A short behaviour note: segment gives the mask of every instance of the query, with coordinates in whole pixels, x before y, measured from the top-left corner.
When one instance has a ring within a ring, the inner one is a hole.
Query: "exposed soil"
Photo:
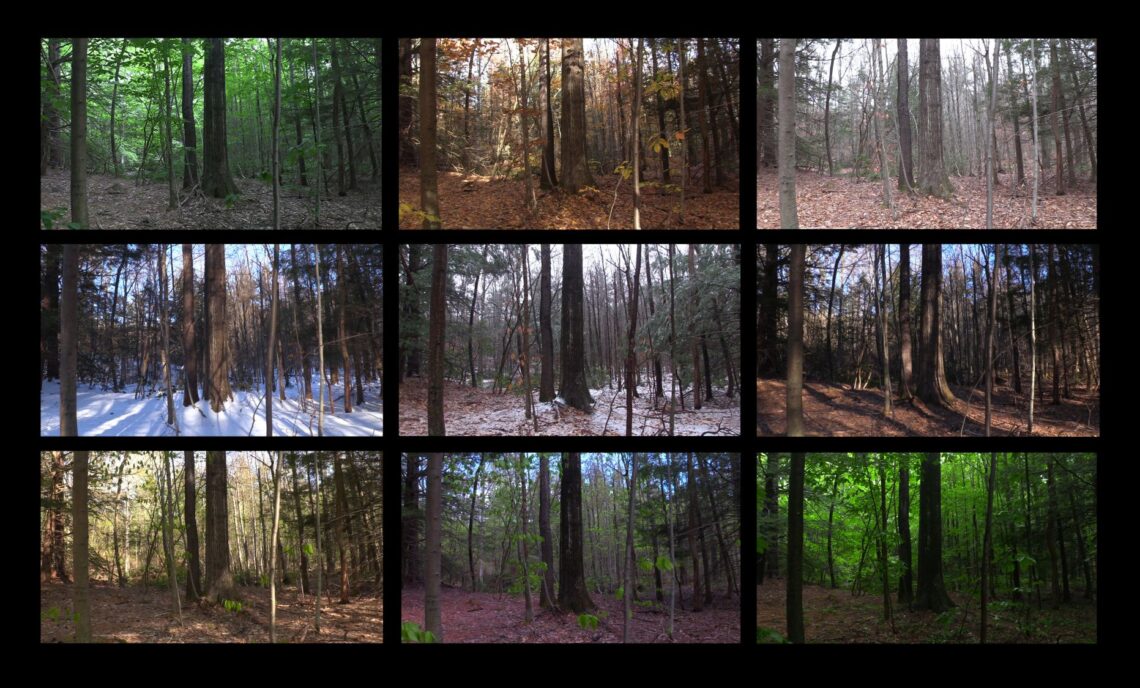
[[[573,194],[538,190],[536,178],[533,188],[538,204],[533,212],[528,209],[525,181],[441,171],[437,180],[441,224],[444,229],[607,229],[632,228],[633,204],[632,181],[622,181],[615,200],[615,189],[620,178],[616,175],[595,175],[596,186]],[[739,191],[718,189],[709,194],[701,193],[700,188],[687,188],[682,220],[679,190],[647,182],[642,187],[641,228],[647,229],[737,229],[740,225],[740,196]],[[424,218],[415,212],[421,208],[419,172],[414,169],[402,169],[399,182],[400,229],[420,229]]]
[[[229,611],[219,604],[183,604],[181,625],[173,609],[169,591],[163,588],[134,585],[125,588],[93,583],[90,592],[93,639],[100,643],[269,643],[269,592],[267,588],[241,587],[236,595],[243,605],[240,611]],[[314,611],[312,595],[300,600],[295,586],[278,591],[277,617],[278,643],[380,643],[383,636],[383,600],[375,594],[353,598],[349,604],[342,605],[326,597],[321,609],[321,634],[313,631]],[[41,586],[41,642],[71,642],[75,636],[72,618],[72,585],[54,582]]]
[[[805,584],[802,589],[806,643],[979,643],[980,601],[966,594],[950,592],[950,596],[958,606],[944,614],[900,608],[892,597],[894,623],[883,621],[882,595],[864,594],[852,596],[849,591]],[[1058,610],[1050,610],[1047,598],[1041,611],[1031,602],[1027,619],[1025,605],[1004,598],[990,601],[987,643],[1097,643],[1096,603],[1082,598],[1075,590],[1072,603],[1062,604]],[[757,587],[756,626],[783,634],[786,630],[786,587],[783,579],[769,580]]]
[[[176,183],[180,206],[178,210],[169,211],[169,192],[167,183],[144,181],[140,186],[131,178],[91,173],[88,177],[88,201],[90,225],[94,229],[270,229],[272,222],[272,186],[260,180],[234,177],[241,195],[228,208],[225,199],[204,198],[201,194],[190,196],[182,192],[180,178]],[[325,196],[321,198],[320,225],[316,225],[314,197],[310,188],[286,184],[281,189],[281,229],[381,229],[381,201],[380,184],[363,179],[358,181],[359,190],[346,192],[346,196]],[[65,228],[70,218],[70,176],[67,170],[52,170],[41,178],[41,210],[47,212],[63,210],[62,216],[53,222],[53,229]]]
[[[440,597],[444,643],[621,643],[624,621],[624,604],[611,595],[592,593],[590,598],[599,608],[592,613],[599,618],[597,628],[586,629],[579,625],[577,614],[539,609],[537,594],[534,598],[534,621],[525,623],[525,603],[521,594],[473,593],[445,586]],[[712,605],[706,605],[702,612],[693,612],[683,609],[679,598],[675,610],[674,633],[671,641],[667,633],[669,617],[668,596],[664,604],[648,601],[635,603],[631,629],[631,643],[725,643],[736,644],[740,642],[740,601],[717,594]],[[401,597],[401,619],[424,625],[424,590],[422,586],[403,589]]]
[[[893,418],[884,417],[882,391],[877,389],[856,390],[845,384],[805,381],[803,399],[805,434],[811,436],[984,436],[984,396],[976,389],[953,387],[957,399],[952,409],[927,405],[916,399],[910,402],[893,401]],[[1099,436],[1100,399],[1098,394],[1090,394],[1081,388],[1073,388],[1073,398],[1062,398],[1060,406],[1051,405],[1049,396],[1035,404],[1033,436]],[[786,431],[786,380],[757,379],[757,435],[783,435]],[[1026,424],[1028,401],[1024,394],[1016,394],[1010,387],[998,386],[995,391],[991,434],[999,436],[1025,436],[1027,429]]]

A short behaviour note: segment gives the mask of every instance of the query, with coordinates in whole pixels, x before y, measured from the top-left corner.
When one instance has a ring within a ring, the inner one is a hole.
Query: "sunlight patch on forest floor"
[[[534,621],[529,625],[524,621],[525,603],[521,594],[474,593],[446,586],[441,591],[440,602],[445,643],[622,643],[624,604],[610,595],[591,593],[592,600],[599,608],[592,613],[600,618],[597,629],[582,629],[575,614],[554,612],[539,609],[537,594],[534,599]],[[723,593],[714,593],[714,604],[701,612],[692,612],[682,608],[680,596],[675,610],[674,637],[671,642],[666,632],[669,615],[667,595],[664,604],[648,601],[635,603],[631,631],[632,643],[713,643],[738,644],[740,637],[740,608],[737,598],[725,599]],[[401,595],[401,619],[423,625],[424,620],[424,587],[404,588]]]
[[[193,605],[183,601],[181,626],[173,609],[169,590],[165,587],[132,585],[122,588],[104,584],[92,584],[90,591],[92,635],[96,643],[269,643],[269,589],[259,587],[240,587],[236,594],[242,603],[242,610],[235,613],[215,604]],[[277,591],[277,630],[279,643],[380,643],[383,639],[383,600],[374,594],[352,598],[351,604],[343,605],[326,597],[321,610],[321,634],[313,632],[314,608],[311,594],[301,601],[293,585]],[[72,586],[55,582],[41,586],[41,642],[70,642],[74,636],[72,617]]]
[[[986,229],[986,183],[984,177],[950,177],[956,192],[951,200],[897,192],[897,180],[892,181],[892,194],[900,215],[896,221],[882,199],[882,181],[862,181],[840,176],[830,177],[812,172],[798,171],[796,178],[797,219],[801,228],[906,228],[929,229]],[[1051,187],[1039,191],[1037,224],[1032,224],[1032,188],[1023,187],[1019,196],[1013,195],[1010,186],[1013,176],[999,174],[1002,183],[995,190],[994,226],[999,228],[1060,229],[1095,229],[1097,225],[1097,196],[1095,187],[1084,182],[1064,196],[1053,195]],[[774,229],[780,227],[776,171],[771,168],[762,168],[757,175],[757,228]]]
[[[88,199],[90,223],[92,229],[272,229],[272,186],[257,179],[234,177],[241,194],[230,208],[223,199],[194,198],[187,201],[181,191],[181,180],[175,182],[181,205],[178,211],[168,211],[169,189],[166,183],[149,181],[137,186],[132,178],[88,174]],[[349,191],[344,197],[330,196],[321,199],[321,229],[381,229],[381,200],[379,184],[360,180],[361,191]],[[315,201],[310,188],[286,184],[281,188],[281,229],[310,229],[315,227]],[[41,210],[47,212],[64,210],[54,224],[54,228],[65,228],[70,218],[70,172],[53,170],[41,178]]]
[[[952,387],[958,397],[954,410],[928,406],[917,400],[912,405],[895,400],[892,419],[883,415],[882,391],[875,389],[853,390],[850,385],[805,381],[803,399],[805,434],[811,436],[984,436],[984,396],[976,390],[971,397],[967,388]],[[1047,400],[1035,405],[1034,436],[1099,436],[1099,396],[1087,394],[1074,387],[1074,398],[1062,400],[1061,406],[1051,406]],[[786,431],[786,380],[757,379],[757,434],[761,436],[783,435]],[[995,392],[991,434],[1001,436],[1021,436],[1026,434],[1027,400],[1007,387],[999,386]]]
[[[596,403],[591,414],[559,403],[537,402],[537,391],[533,396],[538,417],[538,433],[534,429],[534,422],[525,418],[524,400],[520,394],[497,393],[448,380],[444,384],[444,406],[445,426],[448,435],[483,435],[624,436],[626,416],[626,393],[603,388],[590,391]],[[675,416],[675,435],[736,436],[740,434],[740,408],[738,396],[728,400],[724,390],[714,387],[714,398],[699,411],[677,409]],[[427,380],[414,378],[400,383],[400,435],[423,435],[427,433],[426,410]],[[654,409],[651,385],[647,382],[639,388],[641,396],[634,399],[633,433],[637,436],[668,436],[669,412],[663,408],[667,401],[658,400]]]
[[[90,436],[174,436],[174,429],[166,424],[166,399],[159,394],[137,399],[133,392],[104,391],[87,384],[80,384],[77,393],[78,434]],[[266,436],[264,391],[233,391],[234,398],[222,413],[214,413],[204,399],[194,406],[183,407],[181,391],[175,390],[175,408],[182,436]],[[379,382],[364,384],[364,405],[354,405],[352,414],[343,413],[343,385],[333,385],[333,405],[327,398],[323,431],[325,436],[381,436],[383,431],[383,413]],[[274,396],[273,424],[275,436],[315,436],[317,432],[317,399],[306,403],[303,411],[294,385],[286,388],[286,402]],[[60,385],[56,382],[43,382],[41,393],[40,434],[46,436],[58,436],[60,419]]]
[[[476,175],[465,176],[455,172],[442,172],[438,178],[440,216],[443,228],[518,229],[606,229],[632,229],[633,200],[632,181],[622,181],[611,217],[610,212],[618,179],[616,175],[596,175],[595,187],[573,195],[540,191],[535,180],[534,191],[539,203],[533,217],[526,207],[526,188],[523,180],[494,179]],[[660,186],[642,186],[641,225],[642,229],[739,229],[740,193],[718,190],[708,195],[692,188],[686,192],[685,221],[680,220],[680,191],[665,192]],[[416,169],[403,169],[399,175],[399,202],[420,209],[420,180]],[[420,229],[423,220],[412,213],[406,213],[399,225],[399,229]]]
[[[804,584],[803,589],[805,640],[809,643],[978,643],[980,604],[976,596],[950,591],[950,596],[959,606],[943,615],[900,609],[892,596],[895,631],[883,619],[882,594],[869,593],[852,596],[847,589],[829,589],[823,586]],[[1046,607],[1041,611],[1032,608],[1030,621],[1026,624],[1024,607],[1019,603],[1004,599],[990,600],[988,639],[990,643],[1095,643],[1097,639],[1096,604],[1081,598],[1074,592],[1074,600],[1055,611]],[[776,631],[782,635],[786,632],[786,580],[770,579],[757,587],[756,626]]]

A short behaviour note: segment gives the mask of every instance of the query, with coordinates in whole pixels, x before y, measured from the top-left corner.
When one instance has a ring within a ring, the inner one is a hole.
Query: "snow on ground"
[[[503,394],[475,388],[452,381],[446,381],[444,387],[444,406],[445,426],[448,435],[543,435],[556,436],[625,435],[626,393],[604,388],[590,390],[595,402],[592,412],[584,412],[567,406],[562,402],[537,402],[537,390],[533,394],[538,421],[536,433],[534,421],[525,419],[524,400],[520,393]],[[740,408],[738,395],[728,399],[723,388],[714,387],[714,397],[698,411],[691,410],[689,391],[685,394],[686,407],[675,412],[675,436],[736,436],[740,434]],[[633,435],[638,436],[667,436],[669,423],[668,403],[669,377],[665,374],[663,386],[666,397],[654,400],[650,382],[644,381],[634,402]],[[404,435],[426,435],[426,382],[417,379],[404,381],[400,386],[400,433]]]
[[[77,415],[79,436],[175,436],[174,428],[166,423],[166,401],[162,394],[136,399],[134,393],[105,391],[96,386],[80,384],[77,394]],[[181,391],[175,391],[175,409],[181,436],[266,436],[264,391],[235,391],[222,413],[214,413],[204,399],[194,406],[183,407]],[[323,431],[325,436],[382,436],[383,414],[379,382],[365,383],[365,404],[353,406],[352,414],[343,413],[343,385],[333,385],[334,410],[327,400]],[[286,401],[282,402],[275,393],[273,401],[273,436],[315,436],[317,432],[317,399],[306,402],[303,410],[295,386],[286,388]],[[59,435],[60,387],[58,382],[45,382],[41,391],[40,432],[45,435]],[[316,395],[316,379],[312,384]]]

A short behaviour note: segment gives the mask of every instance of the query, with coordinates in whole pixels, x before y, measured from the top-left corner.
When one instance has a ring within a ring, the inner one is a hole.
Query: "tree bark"
[[[806,246],[802,244],[794,244],[791,248],[791,263],[789,277],[788,324],[786,407],[787,436],[795,437],[804,435],[803,406],[802,398],[804,353],[803,340],[803,302],[805,258]]]
[[[562,42],[562,89],[561,132],[562,189],[572,194],[587,186],[593,186],[594,182],[588,163],[586,143],[585,90],[584,78],[585,64],[582,38],[564,38]]]
[[[420,78],[419,101],[420,127],[420,186],[422,211],[424,214],[423,229],[441,229],[437,182],[436,157],[437,108],[436,97],[436,38],[422,38],[420,48]]]
[[[539,401],[546,402],[554,399],[554,351],[551,315],[552,305],[551,280],[551,265],[550,244],[542,244],[540,255],[541,265],[540,288],[540,343],[541,367]]]
[[[78,313],[79,244],[64,244],[62,266],[63,272],[60,306],[60,436],[78,436],[77,414]]]
[[[939,39],[920,39],[919,130],[920,152],[919,191],[924,194],[948,198],[954,190],[945,171],[943,159],[941,90],[941,65]]]
[[[206,455],[206,476],[207,484],[206,507],[206,579],[207,597],[216,602],[220,602],[232,593],[234,585],[230,571],[229,522],[227,499],[227,465],[225,451],[208,451]]]
[[[201,187],[204,194],[217,198],[223,198],[239,192],[231,176],[228,163],[226,125],[226,94],[224,38],[207,38],[205,47],[203,133],[204,142]]]
[[[791,456],[791,472],[788,497],[788,522],[786,608],[787,630],[787,638],[791,643],[803,644],[805,640],[802,595],[803,572],[804,524],[804,494],[805,454],[801,452],[793,452]]]
[[[447,256],[447,244],[435,244],[433,248],[433,255],[428,356],[429,377],[428,386],[428,434],[432,436],[445,436],[445,424],[443,402],[444,391],[443,387],[444,345],[446,312]]]
[[[73,560],[75,584],[73,591],[73,605],[75,620],[75,641],[81,643],[93,642],[91,623],[89,591],[89,541],[88,486],[89,453],[85,451],[76,451],[73,456],[72,522],[73,538]]]
[[[583,310],[582,244],[565,244],[563,255],[562,314],[560,343],[562,372],[559,392],[565,403],[572,407],[587,411],[591,409],[594,401],[589,392],[585,378]]]
[[[560,563],[558,604],[560,608],[579,614],[592,610],[595,606],[588,593],[584,576],[583,555],[583,531],[581,511],[581,472],[580,455],[576,453],[562,453],[560,516]]]
[[[928,609],[937,613],[942,613],[955,606],[946,592],[942,568],[941,464],[941,454],[927,452],[923,459],[920,492],[920,517],[917,592],[914,609]]]
[[[780,219],[782,229],[798,229],[795,183],[796,170],[795,131],[795,78],[794,55],[796,39],[782,38],[780,42],[779,103],[779,164],[778,168]]]
[[[427,518],[425,543],[426,561],[425,614],[425,629],[435,635],[436,642],[444,642],[440,603],[440,594],[442,578],[441,560],[442,524],[442,485],[443,453],[432,453],[428,455],[427,474],[427,501],[426,514]]]
[[[897,41],[898,52],[897,63],[898,74],[897,79],[898,94],[897,99],[897,118],[900,147],[898,188],[905,191],[914,185],[912,146],[912,139],[909,103],[909,72],[907,50],[907,39],[900,37]]]
[[[87,65],[88,38],[73,38],[71,87],[71,162],[70,183],[71,227],[81,229],[89,228],[87,197]]]

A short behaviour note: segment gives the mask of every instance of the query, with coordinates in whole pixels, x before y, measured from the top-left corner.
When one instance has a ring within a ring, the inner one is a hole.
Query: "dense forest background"
[[[383,317],[382,246],[370,245],[231,245],[108,244],[96,245],[41,246],[41,316],[40,349],[41,434],[124,435],[376,435],[382,431]]]
[[[1098,245],[858,245],[781,246],[757,245],[757,427],[760,434],[785,433],[789,394],[800,397],[802,432],[814,435],[1095,435],[1099,433],[1101,368],[1100,299],[1100,261]],[[792,304],[801,304],[802,320],[793,323]],[[798,327],[797,354],[790,346]]]
[[[41,642],[197,643],[210,642],[381,642],[383,620],[383,479],[378,452],[305,453],[257,452],[50,452],[40,454],[40,572]]]
[[[40,156],[41,220],[43,228],[341,228],[380,228],[381,136],[381,42],[379,38],[271,39],[247,38],[41,38]]]
[[[909,642],[914,643],[1068,643],[1097,641],[1097,460],[1088,453],[1002,453],[925,453],[791,454],[759,454],[757,488],[758,538],[758,642],[784,642],[785,637],[794,642],[855,643]]]
[[[739,226],[740,56],[737,39],[709,38],[666,39],[400,38],[400,228],[735,228]]]
[[[1097,224],[1097,43],[1095,39],[799,39],[760,39],[758,43],[757,100],[758,226],[762,228],[1032,228],[1095,228]]]
[[[402,434],[522,434],[731,435],[739,433],[740,260],[739,245],[435,245],[429,254],[426,245],[401,245],[399,388]]]
[[[739,642],[739,455],[711,453],[659,454],[529,454],[484,454],[404,455],[403,467],[402,613],[405,639],[424,640],[425,629],[439,642]]]

